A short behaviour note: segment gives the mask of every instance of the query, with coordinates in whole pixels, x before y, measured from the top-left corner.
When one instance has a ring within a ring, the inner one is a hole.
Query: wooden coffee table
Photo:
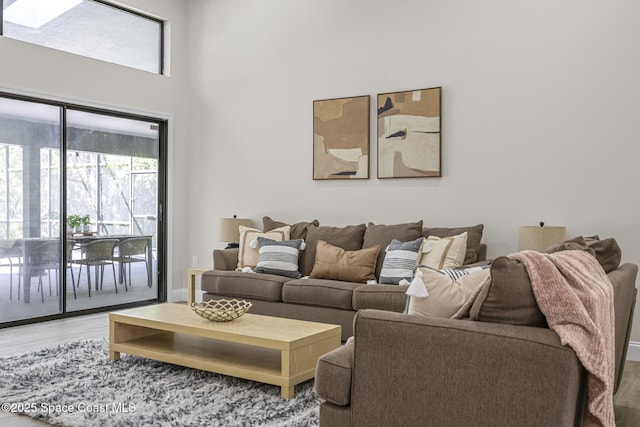
[[[212,322],[197,316],[188,305],[167,303],[113,312],[109,314],[110,334],[109,348],[111,361],[120,360],[120,353],[126,353],[165,362],[280,386],[282,398],[293,398],[295,385],[314,377],[318,358],[341,345],[341,326],[266,316],[247,314],[230,322]]]

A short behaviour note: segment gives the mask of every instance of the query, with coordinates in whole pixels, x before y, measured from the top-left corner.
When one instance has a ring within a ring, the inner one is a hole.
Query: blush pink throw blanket
[[[588,407],[583,420],[583,426],[615,426],[615,418],[613,406],[613,392],[615,367],[613,286],[602,268],[593,256],[583,251],[564,251],[551,254],[545,254],[532,251],[523,251],[509,256],[522,262],[528,273],[536,300],[540,309],[545,316],[549,327],[557,333],[563,345],[569,345],[575,352],[578,358],[588,373]]]

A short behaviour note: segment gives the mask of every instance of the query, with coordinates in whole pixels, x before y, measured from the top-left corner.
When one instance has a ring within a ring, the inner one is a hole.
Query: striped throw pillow
[[[416,266],[421,246],[424,238],[421,237],[413,241],[407,242],[401,242],[395,239],[387,246],[386,252],[383,263],[382,269],[380,273],[379,283],[384,284],[398,284],[401,280],[405,279],[410,281],[413,275],[413,271]]]
[[[422,279],[429,295],[423,298],[411,297],[408,304],[408,314],[449,318],[463,311],[467,312],[480,289],[491,278],[488,266],[476,267],[464,269],[450,269],[438,270],[422,266],[416,270],[423,273]],[[467,310],[462,310],[464,306]]]
[[[298,270],[298,260],[299,252],[303,244],[303,240],[301,239],[278,241],[262,237],[257,237],[259,249],[259,255],[257,265],[253,272],[271,274],[294,278],[300,278],[301,274]]]

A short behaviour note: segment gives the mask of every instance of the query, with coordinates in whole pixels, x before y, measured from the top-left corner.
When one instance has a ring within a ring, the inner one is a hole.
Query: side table
[[[187,271],[188,285],[187,289],[188,295],[188,305],[191,306],[191,304],[195,302],[196,282],[196,277],[201,275],[205,272],[213,269],[213,267],[208,267],[204,268],[188,268]]]

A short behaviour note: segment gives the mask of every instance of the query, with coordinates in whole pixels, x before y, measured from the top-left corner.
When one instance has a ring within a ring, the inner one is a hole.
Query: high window
[[[163,74],[163,21],[98,0],[0,0],[2,4],[0,34],[7,37],[101,60],[160,74]]]

